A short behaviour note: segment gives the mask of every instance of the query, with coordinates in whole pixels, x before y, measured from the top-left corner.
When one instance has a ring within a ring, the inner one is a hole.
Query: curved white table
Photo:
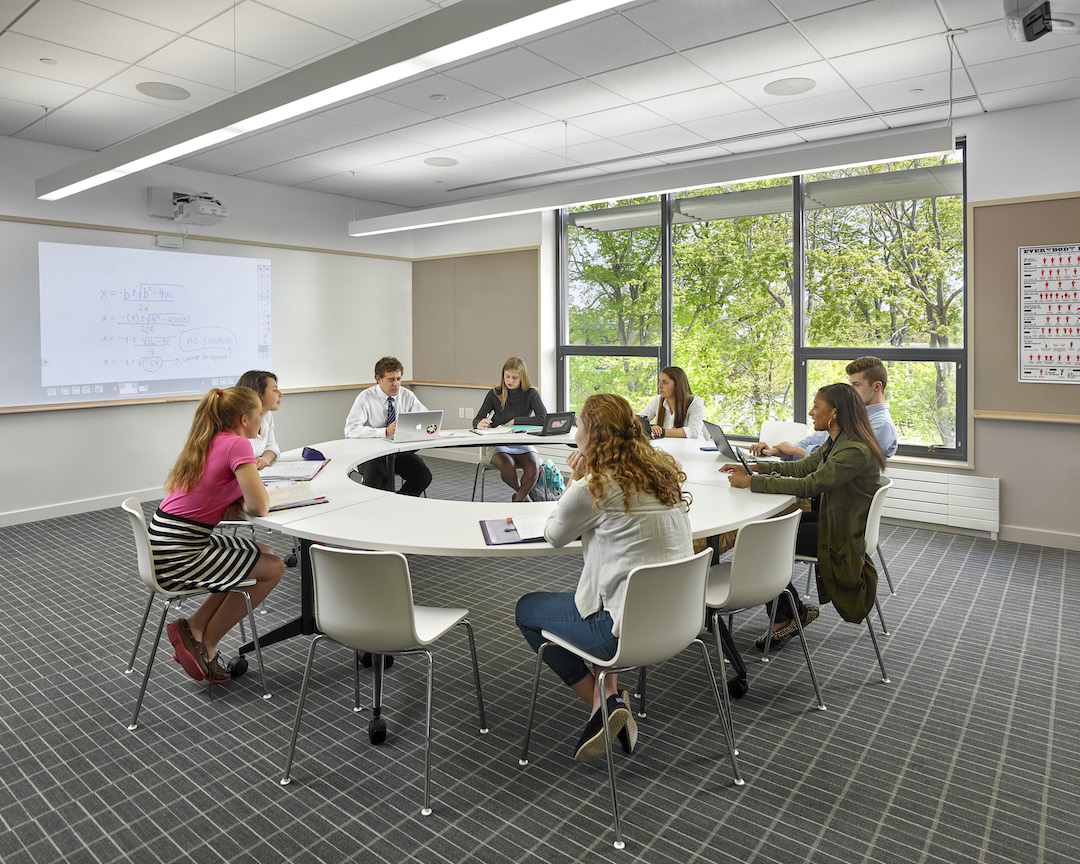
[[[295,635],[314,633],[312,584],[307,549],[313,541],[349,548],[398,551],[413,554],[449,556],[537,556],[580,553],[579,541],[557,549],[544,541],[496,546],[487,546],[479,521],[519,514],[534,515],[551,512],[556,502],[467,502],[408,497],[361,485],[347,475],[362,462],[396,453],[447,447],[495,445],[500,443],[573,444],[572,434],[540,437],[517,433],[478,436],[466,430],[429,441],[396,444],[388,439],[342,439],[313,445],[331,460],[311,483],[316,492],[327,497],[329,503],[275,512],[250,520],[257,525],[299,537],[302,549],[301,617],[259,639],[264,646]],[[715,452],[701,451],[702,440],[661,439],[653,443],[676,457],[688,477],[685,487],[694,497],[689,514],[694,539],[734,530],[747,522],[775,515],[796,500],[790,495],[758,494],[732,487],[718,469],[725,461]],[[284,454],[284,458],[300,458],[298,450]],[[240,648],[242,653],[253,650],[251,643]]]

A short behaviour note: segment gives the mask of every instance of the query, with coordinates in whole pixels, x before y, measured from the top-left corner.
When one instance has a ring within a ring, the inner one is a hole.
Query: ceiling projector
[[[193,193],[173,190],[165,187],[148,187],[148,215],[175,220],[178,224],[213,225],[228,216],[228,209],[217,199],[205,192]]]
[[[1080,33],[1075,21],[1052,17],[1050,0],[1003,0],[1006,27],[1011,39],[1020,42],[1029,42],[1037,40],[1051,31],[1072,34]]]

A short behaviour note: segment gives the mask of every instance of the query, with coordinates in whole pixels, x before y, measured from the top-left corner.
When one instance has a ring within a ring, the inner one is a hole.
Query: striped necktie
[[[387,421],[386,425],[389,426],[396,421],[396,411],[394,403],[394,397],[389,396],[387,402]]]

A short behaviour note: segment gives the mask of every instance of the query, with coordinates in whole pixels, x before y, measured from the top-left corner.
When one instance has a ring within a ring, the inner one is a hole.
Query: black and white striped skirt
[[[211,591],[225,591],[248,578],[260,555],[260,549],[252,539],[213,534],[214,526],[166,513],[158,509],[153,515],[149,529],[152,553],[159,584],[165,590],[203,589]]]

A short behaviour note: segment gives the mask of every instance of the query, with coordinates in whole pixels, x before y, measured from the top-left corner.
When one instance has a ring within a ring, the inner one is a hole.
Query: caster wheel
[[[375,718],[369,721],[368,733],[370,744],[377,745],[384,743],[386,739],[386,724],[384,719],[380,718]]]
[[[284,563],[287,568],[295,568],[298,564],[298,558],[296,554],[291,554],[284,559]]]
[[[732,678],[727,683],[729,695],[733,698],[738,699],[744,696],[748,691],[748,687],[745,681],[738,678]]]
[[[371,654],[367,652],[361,652],[360,661],[365,668],[372,668],[373,663]],[[384,672],[389,670],[394,665],[394,656],[388,654],[384,656]]]
[[[248,670],[248,661],[245,656],[241,655],[230,662],[227,668],[233,678],[237,678],[243,676]]]

